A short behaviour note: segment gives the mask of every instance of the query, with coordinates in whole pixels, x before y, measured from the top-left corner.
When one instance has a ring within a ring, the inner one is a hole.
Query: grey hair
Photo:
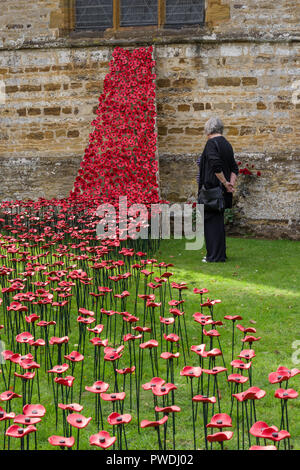
[[[221,119],[217,117],[212,117],[205,123],[204,130],[207,136],[208,135],[217,133],[222,134],[223,134],[224,127],[223,123]]]

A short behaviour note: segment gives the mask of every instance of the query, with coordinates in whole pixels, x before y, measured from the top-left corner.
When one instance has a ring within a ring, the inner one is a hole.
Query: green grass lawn
[[[267,375],[281,365],[291,368],[300,366],[292,362],[293,342],[300,340],[300,294],[299,290],[300,272],[300,243],[282,240],[275,241],[229,238],[227,242],[228,261],[224,263],[201,263],[204,252],[186,251],[184,240],[168,240],[162,242],[158,251],[153,256],[159,261],[174,263],[174,267],[167,269],[174,273],[171,280],[177,282],[187,281],[189,289],[183,291],[184,306],[189,342],[196,345],[201,343],[201,326],[193,320],[193,314],[199,310],[199,296],[192,293],[194,288],[208,288],[208,298],[223,300],[214,308],[214,318],[221,321],[226,314],[240,314],[244,318],[239,322],[244,326],[254,326],[257,330],[256,336],[262,336],[261,340],[253,344],[256,354],[253,363],[253,384],[265,390],[267,394],[257,405],[257,419],[265,421],[270,425],[280,425],[280,401],[274,398],[274,392],[281,385],[270,385]],[[176,439],[177,449],[193,449],[192,411],[189,384],[185,378],[180,376],[180,371],[184,365],[199,366],[197,354],[191,353],[184,364],[182,352],[178,364],[175,361],[175,403],[183,409],[176,417]],[[47,440],[51,434],[62,435],[62,413],[60,409],[58,430],[55,429],[55,416],[52,389],[44,374],[41,370],[41,403],[47,407],[47,413],[38,427],[38,449],[52,449]],[[129,449],[154,449],[158,447],[156,432],[151,429],[142,429],[138,434],[135,405],[130,411],[128,397],[125,398],[124,411],[133,415],[133,420],[126,428]],[[289,407],[290,430],[292,437],[291,444],[296,449],[300,449],[300,407],[299,400],[290,400]],[[230,369],[232,323],[224,320],[224,325],[217,328],[221,335],[220,339],[227,367]],[[152,392],[141,390],[140,421],[144,419],[155,420]],[[83,385],[92,385],[94,347],[87,341]],[[230,413],[230,395],[226,381],[225,373],[219,375],[222,412]],[[70,351],[76,348],[78,342],[77,309],[73,298],[72,311],[72,329],[69,346]],[[88,427],[81,431],[80,449],[90,449],[88,438],[99,430],[93,419]],[[84,416],[94,416],[94,396],[84,390],[81,401]],[[204,449],[202,415],[201,411],[196,425],[197,435],[197,448]],[[153,375],[146,350],[142,383],[150,381]],[[74,401],[78,400],[80,365],[76,365],[75,370]],[[112,385],[109,392],[113,391],[113,377],[111,363],[106,368],[107,374],[104,379]],[[300,374],[290,380],[289,386],[299,391]],[[159,376],[166,379],[166,362],[160,360]],[[240,352],[242,333],[236,330],[236,354]],[[21,414],[21,400],[15,399],[12,404],[12,410]],[[112,410],[112,404],[103,402],[103,413],[106,418]],[[143,301],[139,300],[137,307],[137,317],[143,318]],[[226,449],[236,449],[236,439],[235,434],[232,440],[225,444]],[[119,363],[120,368],[129,365],[126,351]],[[172,449],[171,424],[168,428],[167,448]],[[132,301],[129,296],[126,306],[126,311],[133,312]],[[236,429],[235,407],[233,417],[233,433]],[[19,444],[11,440],[11,448],[19,448]],[[21,392],[20,382],[16,380],[16,391]],[[112,428],[107,422],[103,428],[111,432]],[[178,299],[178,292],[174,290],[173,297]],[[217,358],[216,365],[222,365],[221,359]],[[143,283],[140,283],[140,293],[143,293]],[[135,287],[131,285],[128,289],[133,293]],[[4,423],[0,422],[0,430],[4,430]],[[194,379],[194,392],[198,379]],[[90,303],[81,306],[92,308]],[[166,308],[165,316],[171,316]],[[32,402],[38,402],[35,394]],[[128,382],[125,390],[128,394]],[[219,347],[216,342],[212,347]],[[250,444],[255,444],[254,437]]]

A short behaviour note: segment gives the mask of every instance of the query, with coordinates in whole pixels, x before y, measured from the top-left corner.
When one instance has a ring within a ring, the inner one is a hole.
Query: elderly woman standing
[[[197,162],[199,166],[198,184],[200,189],[203,185],[207,189],[214,188],[221,184],[225,202],[225,208],[232,208],[232,195],[238,173],[238,168],[231,145],[222,134],[224,129],[222,121],[217,117],[213,117],[206,122],[204,129],[207,136],[207,141],[202,154]],[[204,233],[207,253],[205,258],[203,258],[202,262],[225,262],[226,258],[226,248],[224,218],[224,210],[220,212],[204,209]]]

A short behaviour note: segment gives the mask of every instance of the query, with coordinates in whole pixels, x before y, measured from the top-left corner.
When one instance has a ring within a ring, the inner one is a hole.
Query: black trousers
[[[220,213],[218,212],[204,211],[204,232],[206,247],[207,254],[206,255],[206,260],[209,262],[225,262],[226,258],[226,241],[225,236],[224,215],[224,211]]]

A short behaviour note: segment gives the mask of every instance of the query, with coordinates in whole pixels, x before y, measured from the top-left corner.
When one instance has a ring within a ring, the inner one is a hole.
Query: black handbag
[[[204,204],[204,209],[208,211],[221,212],[225,210],[225,200],[222,188],[221,182],[218,186],[212,188],[206,189],[204,185],[198,189],[198,204]],[[219,153],[219,147],[216,141],[215,142]],[[204,170],[204,160],[202,163]]]
[[[198,198],[198,203],[204,205],[204,209],[209,211],[222,212],[225,208],[225,201],[223,193],[221,186],[214,187],[214,188],[207,189],[203,186],[199,191]]]

